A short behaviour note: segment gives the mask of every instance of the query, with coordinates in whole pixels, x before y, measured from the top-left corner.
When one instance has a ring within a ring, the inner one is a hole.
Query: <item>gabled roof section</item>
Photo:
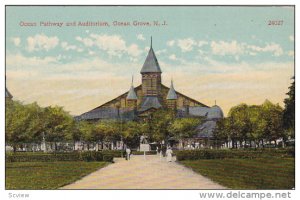
[[[177,95],[173,86],[173,80],[171,80],[171,85],[167,95],[167,98],[165,99],[170,100],[176,100],[177,99]]]
[[[99,108],[104,107],[108,104],[112,103],[114,101],[118,100],[118,99],[127,97],[128,93],[129,92],[126,92],[113,99],[103,104],[102,104],[99,106],[89,111],[95,110]],[[142,85],[141,84],[133,89],[137,90],[141,89]]]
[[[152,36],[151,38],[151,44],[150,49],[149,51],[146,59],[140,73],[155,72],[161,73],[162,72],[161,70],[158,62],[153,49],[152,46]]]
[[[9,99],[13,98],[13,97],[9,91],[8,92],[7,88],[5,88],[5,98],[11,98]]]
[[[210,107],[200,102],[185,95],[177,91],[176,92],[177,96],[180,95],[190,100],[191,101],[201,105],[201,106],[206,107]],[[170,89],[170,88],[162,84],[162,86],[161,84],[162,88]]]
[[[157,109],[161,107],[162,107],[162,106],[159,101],[157,97],[155,96],[146,96],[145,98],[144,96],[143,103],[141,105],[141,109],[140,107],[139,111],[143,111],[147,110],[151,108],[155,108]]]

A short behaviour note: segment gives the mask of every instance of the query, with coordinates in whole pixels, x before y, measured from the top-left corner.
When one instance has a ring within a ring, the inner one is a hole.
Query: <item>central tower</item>
[[[161,93],[161,73],[162,73],[158,62],[152,47],[152,36],[151,38],[151,42],[150,49],[148,53],[147,57],[141,70],[142,80],[142,90],[143,96],[159,96]]]
[[[144,111],[150,109],[150,108],[154,108],[156,109],[162,107],[161,92],[161,74],[162,72],[152,47],[152,36],[151,38],[151,42],[150,49],[148,53],[147,57],[141,70],[142,80],[142,93],[143,99],[141,105],[140,111]]]

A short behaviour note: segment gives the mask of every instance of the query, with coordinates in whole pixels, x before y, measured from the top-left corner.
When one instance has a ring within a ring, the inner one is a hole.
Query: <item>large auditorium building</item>
[[[210,107],[194,99],[176,91],[173,85],[173,81],[171,81],[170,87],[163,85],[161,77],[162,71],[159,64],[152,47],[152,40],[150,49],[140,72],[141,74],[142,81],[139,86],[135,87],[131,84],[130,90],[113,99],[95,108],[76,117],[77,120],[84,120],[93,121],[113,119],[118,120],[133,120],[146,117],[154,111],[158,109],[173,109],[177,112],[177,117],[205,117],[205,122],[201,124],[197,127],[197,134],[194,136],[193,141],[198,139],[202,140],[212,138],[213,130],[216,125],[216,121],[223,118],[223,113],[221,108],[216,105]]]

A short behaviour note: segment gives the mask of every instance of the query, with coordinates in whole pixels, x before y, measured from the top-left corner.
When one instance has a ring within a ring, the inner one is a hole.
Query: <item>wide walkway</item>
[[[147,155],[145,160],[144,155],[133,155],[131,160],[127,161],[123,158],[115,158],[115,163],[111,164],[104,168],[100,169],[73,183],[60,189],[225,189],[224,187],[210,180],[175,162],[167,162],[165,158],[161,158],[156,155]]]

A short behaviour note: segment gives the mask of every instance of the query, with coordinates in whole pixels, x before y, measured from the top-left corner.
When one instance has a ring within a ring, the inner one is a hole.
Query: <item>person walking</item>
[[[166,152],[167,158],[167,159],[168,162],[172,162],[172,154],[173,152],[171,148],[169,146]]]
[[[131,152],[130,148],[127,147],[126,150],[126,156],[127,160],[130,160],[130,156]]]

